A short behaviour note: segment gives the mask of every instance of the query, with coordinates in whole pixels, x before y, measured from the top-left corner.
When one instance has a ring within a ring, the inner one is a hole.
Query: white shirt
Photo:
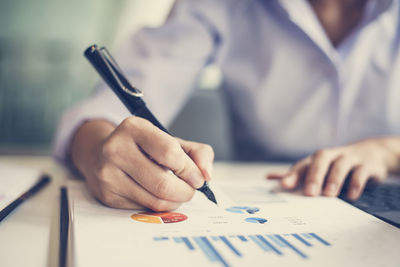
[[[185,0],[178,3],[165,25],[156,29],[142,29],[117,53],[116,59],[131,81],[145,92],[144,101],[163,124],[168,125],[189,97],[200,70],[208,64],[215,63],[222,69],[224,83],[223,89],[228,101],[232,117],[234,139],[238,159],[267,159],[299,158],[319,149],[353,142],[364,138],[388,135],[400,135],[400,9],[398,0],[369,0],[361,23],[337,48],[332,45],[307,0]],[[55,154],[60,159],[65,159],[71,137],[79,125],[87,119],[102,118],[117,124],[130,115],[111,90],[101,84],[94,96],[66,112],[61,122],[56,139]]]

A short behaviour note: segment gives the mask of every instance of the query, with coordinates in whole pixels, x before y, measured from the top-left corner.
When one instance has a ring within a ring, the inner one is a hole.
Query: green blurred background
[[[0,0],[0,154],[45,154],[50,150],[52,139],[59,119],[64,109],[72,104],[85,97],[90,93],[97,78],[95,74],[82,55],[85,48],[93,43],[103,44],[112,48],[142,26],[157,26],[163,22],[174,0],[83,0],[79,1],[43,0],[26,1],[22,0]]]

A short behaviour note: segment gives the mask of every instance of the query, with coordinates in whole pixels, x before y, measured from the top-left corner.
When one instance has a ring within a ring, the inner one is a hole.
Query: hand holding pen
[[[85,123],[77,130],[72,142],[72,161],[85,178],[90,189],[99,200],[109,206],[119,208],[134,208],[146,207],[156,211],[161,211],[175,209],[182,203],[191,199],[196,189],[200,190],[211,200],[216,201],[206,182],[210,180],[214,155],[211,147],[207,145],[178,139],[168,134],[164,128],[148,118],[151,114],[145,106],[139,91],[131,86],[122,75],[117,65],[111,59],[95,57],[91,62],[111,87],[118,87],[124,92],[128,87],[129,93],[121,99],[131,112],[136,115],[126,119],[119,125],[114,125],[104,120],[92,120]],[[98,68],[107,67],[110,77],[104,77],[104,72],[100,72]],[[129,108],[126,102],[133,105]]]

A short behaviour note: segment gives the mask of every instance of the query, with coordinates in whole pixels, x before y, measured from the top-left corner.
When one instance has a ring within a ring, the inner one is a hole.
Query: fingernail
[[[284,186],[289,187],[293,187],[294,185],[295,179],[295,175],[291,175],[284,177],[282,181],[284,185]]]
[[[307,195],[314,196],[316,196],[318,193],[318,188],[316,184],[314,183],[310,183],[312,184],[307,184],[306,189],[305,191]]]
[[[352,187],[349,192],[348,198],[349,197],[351,199],[356,199],[358,197],[359,193],[359,189],[356,187]]]
[[[325,195],[332,196],[336,195],[337,191],[337,185],[334,183],[328,183],[328,185],[326,187],[325,191]]]
[[[211,176],[213,171],[213,164],[212,162],[208,164],[207,163],[206,174],[207,177],[206,178],[207,181],[211,180]]]
[[[191,185],[195,188],[199,188],[203,185],[205,180],[203,176],[202,176],[200,172],[196,172],[192,174],[189,178]]]
[[[204,180],[209,181],[210,181],[211,177],[211,176],[208,170],[206,169],[205,168],[202,172],[204,177]]]

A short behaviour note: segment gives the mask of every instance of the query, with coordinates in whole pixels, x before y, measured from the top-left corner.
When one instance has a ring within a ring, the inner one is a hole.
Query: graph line
[[[305,245],[310,247],[313,245],[307,241],[300,236],[301,235],[296,234],[292,234],[293,238],[294,237]]]
[[[308,258],[308,256],[306,255],[298,249],[295,247],[285,239],[281,236],[279,235],[275,235],[275,237],[279,239],[282,242],[289,247],[298,254],[302,257],[304,258]]]
[[[227,238],[223,236],[219,236],[219,237],[237,256],[241,257],[242,255],[232,244]]]
[[[276,248],[268,241],[261,235],[257,235],[257,238],[261,240],[261,242],[262,242],[276,253],[276,254],[280,255],[284,254],[281,251]]]
[[[318,234],[313,233],[309,233],[309,235],[313,237],[319,241],[323,244],[327,246],[331,246],[331,244],[326,241],[317,235]]]

